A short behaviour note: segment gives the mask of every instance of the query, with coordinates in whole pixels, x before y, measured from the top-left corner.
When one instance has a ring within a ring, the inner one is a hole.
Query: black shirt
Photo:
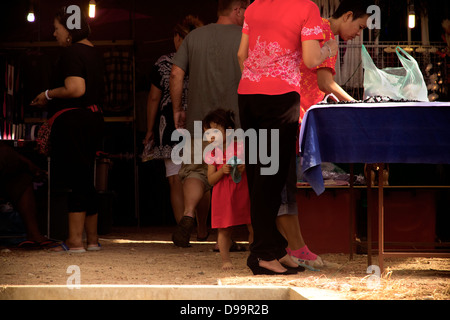
[[[68,47],[64,48],[63,52],[56,66],[53,88],[62,87],[66,78],[70,76],[76,76],[84,79],[86,88],[84,95],[78,98],[61,99],[55,98],[49,102],[49,110],[48,108],[49,117],[59,110],[66,108],[85,108],[94,104],[100,107],[104,100],[104,65],[103,60],[96,48],[80,43],[76,43]]]

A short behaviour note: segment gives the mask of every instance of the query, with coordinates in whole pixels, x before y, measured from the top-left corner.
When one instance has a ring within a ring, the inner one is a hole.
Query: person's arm
[[[208,165],[208,171],[207,176],[208,174],[208,181],[211,186],[214,186],[225,174],[229,174],[231,171],[231,166],[227,164],[225,164],[218,170],[217,171],[215,164],[210,164],[212,165]]]
[[[147,105],[147,132],[144,140],[144,144],[146,144],[153,139],[153,129],[157,112],[159,107],[160,99],[161,101],[162,91],[153,84],[152,83],[151,88],[148,96]]]
[[[70,76],[65,79],[63,87],[56,88],[54,89],[50,89],[40,93],[32,102],[31,105],[39,105],[41,106],[46,105],[49,99],[58,98],[62,99],[75,98],[81,97],[85,93],[86,87],[84,78],[76,76]]]
[[[337,54],[338,46],[336,40],[330,40],[325,43],[321,48],[318,40],[306,40],[302,42],[302,57],[305,64],[308,68],[313,68],[321,64],[324,60]]]
[[[242,72],[244,68],[244,66],[243,64],[245,60],[248,56],[248,52],[249,44],[248,35],[244,33],[242,33],[241,40],[238,52],[238,59],[241,71]]]
[[[317,71],[317,79],[318,85],[320,90],[326,94],[326,95],[332,93],[341,101],[351,101],[355,99],[349,95],[346,91],[335,82],[332,72],[331,68],[318,68]]]
[[[183,84],[185,73],[183,69],[174,64],[171,71],[170,80],[170,94],[172,102],[173,107],[174,121],[176,129],[180,129],[185,127],[185,112],[182,107],[182,102]]]

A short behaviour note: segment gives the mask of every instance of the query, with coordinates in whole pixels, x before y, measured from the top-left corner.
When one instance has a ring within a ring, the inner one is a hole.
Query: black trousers
[[[70,190],[68,194],[68,208],[69,212],[81,212],[85,211],[89,215],[97,213],[97,205],[96,192],[94,184],[94,167],[96,152],[101,150],[101,144],[103,136],[103,131],[104,121],[101,113],[82,108],[68,111],[59,116],[55,121],[52,127],[51,136],[51,149],[50,153],[51,159],[51,182],[52,188],[63,190]]]
[[[286,183],[296,183],[295,179],[287,179],[290,165],[295,159],[300,100],[299,93],[291,92],[280,95],[239,95],[239,110],[242,128],[246,131],[252,129],[256,130],[259,145],[261,137],[260,133],[262,129],[268,130],[267,135],[271,136],[271,130],[278,129],[279,139],[276,143],[279,149],[272,150],[270,138],[267,144],[267,154],[271,155],[272,159],[278,155],[279,167],[275,174],[261,174],[261,169],[268,166],[263,164],[259,156],[256,164],[251,164],[250,144],[246,141],[246,168],[248,180],[251,206],[251,220],[254,233],[254,240],[250,247],[250,256],[268,261],[281,258],[286,255],[287,241],[277,229],[276,220],[281,201],[281,193]],[[258,153],[261,150],[258,145]]]

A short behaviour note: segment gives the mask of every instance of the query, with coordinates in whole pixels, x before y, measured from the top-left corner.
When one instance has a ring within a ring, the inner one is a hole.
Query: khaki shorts
[[[205,164],[182,164],[179,173],[178,173],[182,182],[184,182],[185,179],[190,178],[195,178],[201,180],[205,186],[205,192],[209,191],[212,187],[209,183],[207,177],[207,165]]]

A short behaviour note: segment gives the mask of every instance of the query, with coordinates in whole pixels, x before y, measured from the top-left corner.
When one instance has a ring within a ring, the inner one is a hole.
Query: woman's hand
[[[237,167],[239,172],[242,174],[245,170],[245,164],[239,164]]]
[[[185,129],[186,127],[186,115],[185,111],[176,111],[178,112],[174,112],[174,118],[175,128],[178,129]]]
[[[309,68],[313,68],[319,65],[328,58],[336,55],[338,51],[338,45],[336,40],[332,40],[327,41],[321,48],[318,40],[308,40],[302,41],[303,59],[305,65]]]
[[[64,86],[47,90],[47,95],[50,100],[54,98],[65,99],[78,98],[84,95],[86,91],[85,79],[81,77],[75,76],[70,76],[65,78],[64,82]],[[35,106],[43,106],[47,105],[48,101],[45,92],[41,92],[35,99],[33,99],[30,105]]]
[[[32,106],[36,106],[41,107],[47,105],[48,101],[45,95],[45,92],[42,92],[34,98],[30,104]]]
[[[338,44],[336,40],[333,39],[329,39],[324,45],[324,46],[328,46],[330,53],[330,57],[332,57],[336,55],[338,51]]]
[[[154,134],[152,130],[148,131],[147,132],[147,133],[143,141],[143,144],[146,145],[151,141],[153,140],[154,136]]]

